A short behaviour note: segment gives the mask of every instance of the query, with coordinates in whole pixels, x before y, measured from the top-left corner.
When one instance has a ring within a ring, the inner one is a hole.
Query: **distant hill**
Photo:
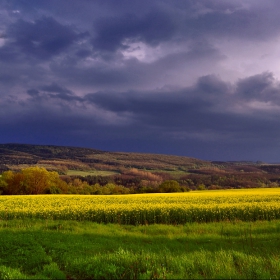
[[[193,189],[203,184],[207,189],[228,188],[271,187],[280,186],[280,164],[266,164],[261,162],[239,161],[230,161],[226,162],[220,161],[206,161],[188,157],[168,155],[140,153],[116,152],[110,152],[87,148],[44,145],[12,144],[0,144],[0,175],[3,171],[10,170],[17,171],[27,167],[36,165],[45,168],[50,171],[57,171],[66,178],[71,178],[68,176],[79,176],[85,179],[94,176],[100,178],[98,182],[110,182],[110,180],[121,185],[127,186],[143,184],[144,181],[149,184],[166,180],[176,180],[182,185]],[[93,181],[89,178],[90,185]]]
[[[94,149],[73,147],[42,145],[16,144],[0,144],[0,164],[4,165],[11,169],[16,169],[28,165],[44,165],[49,169],[57,169],[62,168],[86,170],[94,169],[101,170],[118,170],[124,168],[134,168],[151,170],[170,171],[178,170],[185,171],[202,167],[211,166],[211,162],[187,157],[179,156],[152,154],[102,151]]]
[[[207,174],[224,172],[229,173],[243,172],[252,173],[264,173],[280,174],[280,164],[267,164],[260,162],[238,161],[230,161],[226,162],[220,161],[206,161],[188,157],[180,156],[157,154],[101,151],[96,149],[63,146],[45,145],[15,144],[0,144],[0,171],[9,169],[16,170],[32,165],[37,165],[42,166],[50,170],[55,170],[62,171],[67,169],[84,171],[93,170],[109,170],[122,171],[126,169],[134,168],[147,170],[153,172],[174,172],[202,174]]]

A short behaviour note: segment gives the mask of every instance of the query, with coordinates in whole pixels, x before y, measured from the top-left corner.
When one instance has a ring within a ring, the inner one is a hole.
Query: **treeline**
[[[157,192],[160,185],[166,181],[174,181],[178,182],[179,186],[185,190],[202,190],[231,189],[251,188],[255,188],[278,187],[280,183],[280,179],[279,175],[256,172],[255,173],[251,172],[246,173],[238,172],[233,173],[219,172],[214,173],[213,169],[207,173],[190,173],[179,177],[169,174],[171,173],[159,172],[153,173],[146,171],[138,170],[134,168],[121,174],[106,177],[98,176],[91,176],[81,177],[77,176],[75,177],[91,185],[97,183],[103,186],[109,183],[112,183],[117,185],[121,185],[136,193],[147,192]],[[69,180],[73,180],[73,178],[69,178]],[[67,175],[64,179],[67,180]]]
[[[52,172],[48,171],[44,168],[36,167],[30,167],[24,169],[19,172],[7,171],[3,172],[0,178],[0,193],[4,195],[26,195],[33,194],[56,193],[67,193],[68,189],[67,183],[62,180],[57,172]]]
[[[19,172],[5,171],[0,178],[0,193],[3,195],[23,195],[46,194],[90,194],[95,195],[124,194],[136,193],[179,192],[189,191],[188,187],[182,186],[175,180],[168,180],[163,182],[156,186],[148,186],[144,185],[136,187],[136,185],[132,183],[129,188],[119,184],[117,184],[106,178],[99,176],[89,176],[85,178],[81,177],[60,177],[58,173],[53,171],[48,171],[44,168],[36,167],[30,167],[24,169]],[[159,179],[156,175],[152,179]]]
[[[212,190],[215,189],[232,189],[249,188],[253,188],[278,187],[280,183],[280,179],[279,175],[274,175],[263,173],[251,172],[245,173],[247,172],[241,173],[243,172],[227,173],[223,174],[221,171],[216,173],[204,174],[200,173],[196,174],[189,174],[181,177],[178,181],[181,184],[187,185],[190,189],[195,189],[199,186],[203,186],[206,189]]]
[[[36,167],[31,167],[21,170],[20,172],[8,171],[3,172],[0,178],[0,194],[4,195],[33,194],[87,194],[98,195],[121,194],[154,193],[185,192],[192,190],[207,190],[248,188],[271,187],[279,187],[279,177],[275,176],[270,177],[266,174],[253,173],[235,174],[189,174],[176,178],[169,174],[163,172],[153,173],[146,171],[136,169],[132,169],[124,173],[113,176],[88,176],[84,177],[80,176],[60,176],[56,171],[48,171],[44,168]]]

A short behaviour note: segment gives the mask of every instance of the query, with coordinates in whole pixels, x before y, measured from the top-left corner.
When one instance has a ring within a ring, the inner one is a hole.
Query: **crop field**
[[[280,275],[279,255],[280,237],[280,188],[269,189],[231,190],[165,194],[119,195],[102,196],[80,195],[54,195],[0,196],[0,279],[7,279],[279,279]]]
[[[158,194],[124,195],[100,196],[78,195],[46,195],[24,196],[0,196],[0,219],[4,220],[28,218],[35,219],[67,220],[88,221],[100,223],[111,223],[136,225],[151,224],[182,224],[196,222],[240,221],[244,221],[271,220],[280,219],[280,188],[272,189],[226,190],[220,191],[199,191],[188,193]]]

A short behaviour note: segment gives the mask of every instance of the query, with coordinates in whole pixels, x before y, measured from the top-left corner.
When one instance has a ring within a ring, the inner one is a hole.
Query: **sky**
[[[280,0],[151,0],[147,1],[139,0],[0,0],[0,143],[24,143],[86,147],[109,151],[121,151],[180,155],[207,160],[220,160],[225,161],[240,160],[280,162]]]

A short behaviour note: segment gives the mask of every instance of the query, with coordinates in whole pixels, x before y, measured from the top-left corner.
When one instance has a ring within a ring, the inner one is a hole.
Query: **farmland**
[[[0,221],[0,279],[7,279],[280,279],[279,251],[280,243],[280,220],[269,221],[239,222],[189,223],[182,225],[141,225],[137,226],[113,224],[100,224],[84,221],[27,219],[21,220],[10,220]]]
[[[207,279],[211,278],[260,279],[279,279],[280,275],[279,257],[280,233],[280,188],[263,189],[198,191],[186,193],[122,195],[100,196],[84,195],[40,195],[0,196],[0,278],[5,279],[160,279]]]
[[[36,166],[36,167],[43,168],[51,172],[56,171],[67,184],[71,183],[75,185],[74,181],[77,177],[81,182],[82,188],[72,188],[67,192],[66,188],[60,188],[60,193],[99,194],[106,194],[109,192],[90,187],[97,183],[102,187],[108,183],[126,187],[125,193],[144,193],[159,192],[158,188],[160,184],[167,180],[176,180],[179,184],[181,189],[188,190],[207,189],[211,190],[222,189],[234,189],[276,187],[280,185],[280,164],[268,164],[260,161],[254,162],[243,161],[237,162],[208,161],[187,157],[167,155],[117,152],[111,152],[85,148],[43,145],[11,144],[0,144],[0,174],[9,170],[15,173],[20,173],[24,169]],[[3,194],[19,194],[11,191],[1,193]],[[29,194],[22,191],[21,194]]]
[[[77,220],[84,220],[101,223],[109,223],[130,224],[134,225],[143,224],[183,224],[189,222],[200,222],[233,221],[237,220],[246,221],[267,220],[280,219],[280,188],[272,189],[233,190],[221,191],[198,191],[189,193],[159,194],[124,195],[98,196],[52,195],[22,196],[4,196],[0,197],[0,215],[1,219],[31,218],[50,219]]]
[[[67,173],[67,175],[72,176],[83,176],[81,177],[90,176],[108,176],[118,174],[117,172],[111,171],[88,171],[72,170],[68,170]]]

